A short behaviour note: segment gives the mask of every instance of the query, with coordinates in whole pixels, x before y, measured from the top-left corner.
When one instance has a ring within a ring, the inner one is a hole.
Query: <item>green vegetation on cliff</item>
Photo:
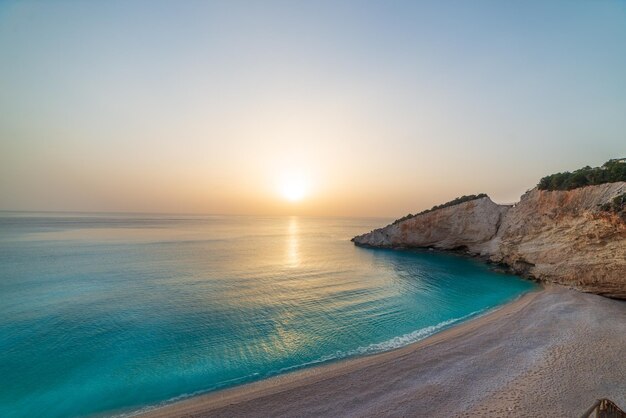
[[[600,206],[600,209],[609,212],[613,212],[621,216],[626,222],[626,193],[622,193],[624,194],[619,195],[612,199],[612,201],[606,203]]]
[[[603,164],[601,167],[593,167],[587,166],[572,172],[566,172],[553,174],[542,178],[537,186],[539,190],[569,190],[585,186],[622,181],[626,181],[626,158],[620,159],[612,159]]]
[[[425,210],[415,214],[409,214],[405,216],[394,221],[392,225],[396,224],[405,220],[410,219],[416,216],[420,215],[434,211],[438,209],[442,209],[447,207],[457,205],[461,203],[486,197],[488,197],[488,195],[484,193],[482,193],[475,195],[465,195],[454,199],[450,201],[443,204],[434,206],[430,209]]]

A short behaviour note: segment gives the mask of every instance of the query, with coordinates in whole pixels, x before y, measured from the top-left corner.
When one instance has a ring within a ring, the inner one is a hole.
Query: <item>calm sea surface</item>
[[[387,350],[413,342],[511,300],[535,286],[514,276],[492,272],[484,264],[460,257],[427,252],[358,249],[348,239],[387,222],[382,219],[274,217],[224,217],[10,214],[0,214],[0,417],[70,417],[97,414],[121,414],[211,390],[231,386],[323,362]]]

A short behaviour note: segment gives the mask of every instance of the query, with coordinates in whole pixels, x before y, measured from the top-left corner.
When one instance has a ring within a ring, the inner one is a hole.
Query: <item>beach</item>
[[[626,402],[626,302],[583,293],[558,286],[548,286],[540,290],[526,294],[517,300],[485,315],[439,333],[416,343],[389,352],[341,361],[279,376],[246,385],[198,396],[146,412],[143,417],[237,417],[438,416],[538,416],[566,417],[579,416],[598,398],[610,398],[624,409]]]

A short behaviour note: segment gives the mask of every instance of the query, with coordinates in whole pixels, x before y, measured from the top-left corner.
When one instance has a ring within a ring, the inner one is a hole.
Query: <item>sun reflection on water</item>
[[[301,261],[300,259],[299,246],[299,231],[298,218],[294,216],[289,218],[288,231],[286,241],[287,245],[286,260],[286,265],[291,268],[295,268],[299,266]]]

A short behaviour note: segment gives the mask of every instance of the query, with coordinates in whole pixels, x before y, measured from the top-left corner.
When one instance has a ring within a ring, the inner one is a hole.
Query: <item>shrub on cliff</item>
[[[589,185],[596,185],[606,183],[622,181],[626,181],[626,158],[620,159],[612,159],[603,164],[601,167],[593,167],[587,166],[572,172],[566,172],[553,174],[542,178],[537,186],[539,190],[569,190]]]
[[[440,209],[456,205],[469,201],[479,199],[484,197],[488,197],[488,195],[484,193],[482,193],[475,195],[465,195],[454,199],[450,201],[443,204],[434,206],[430,209],[425,210],[415,214],[409,214],[405,216],[394,221],[391,225],[394,225],[405,220],[410,219],[416,216],[434,211]]]
[[[612,199],[612,201],[606,203],[600,206],[601,210],[609,212],[613,212],[621,216],[626,222],[626,193],[622,193],[624,194],[619,195]]]

